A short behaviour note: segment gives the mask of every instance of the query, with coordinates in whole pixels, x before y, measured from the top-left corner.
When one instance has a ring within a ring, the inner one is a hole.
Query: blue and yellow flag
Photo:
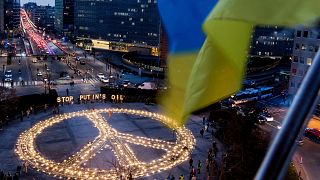
[[[185,91],[192,67],[198,53],[205,39],[205,35],[202,30],[202,25],[205,19],[211,11],[212,7],[216,4],[217,0],[159,0],[158,2],[159,12],[169,39],[168,73],[167,75],[169,88],[167,94],[161,98],[160,103],[162,104],[167,115],[177,120],[175,124],[181,126],[182,122],[178,120],[182,118],[182,109],[185,95]]]
[[[166,112],[176,120],[175,125],[182,125],[186,120],[189,114],[195,111],[205,107],[234,93],[240,89],[246,65],[247,55],[252,29],[255,25],[274,25],[291,26],[311,23],[320,16],[320,0],[266,0],[262,1],[252,0],[220,0],[211,12],[203,24],[203,28],[207,36],[199,53],[197,48],[185,48],[184,51],[177,51],[182,43],[188,43],[182,34],[188,34],[188,37],[198,37],[203,33],[193,30],[199,26],[185,26],[190,19],[197,21],[194,17],[202,17],[194,14],[201,12],[193,8],[198,7],[199,0],[187,0],[183,1],[177,0],[159,0],[159,7],[160,13],[169,37],[169,43],[170,51],[168,67],[169,69],[168,78],[171,88],[163,100],[163,104]],[[189,22],[193,24],[203,23],[203,19],[199,18],[198,22]],[[205,6],[205,10],[214,6],[215,2],[209,6]],[[187,39],[190,41],[198,42],[197,40],[191,39]],[[206,11],[199,13],[205,15]],[[166,17],[165,13],[171,14]]]

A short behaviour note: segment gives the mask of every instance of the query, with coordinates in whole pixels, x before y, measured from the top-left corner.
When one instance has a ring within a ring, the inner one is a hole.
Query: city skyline
[[[31,2],[35,2],[39,5],[48,5],[49,3],[50,6],[54,6],[55,2],[55,0],[20,0],[21,6],[26,3]]]

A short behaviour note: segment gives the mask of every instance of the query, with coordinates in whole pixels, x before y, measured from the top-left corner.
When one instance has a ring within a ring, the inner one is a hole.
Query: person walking
[[[192,168],[193,166],[193,161],[192,156],[189,161],[189,168]]]
[[[69,89],[67,87],[66,91],[68,97],[69,95]]]
[[[203,137],[204,133],[204,129],[202,128],[200,131],[201,136],[203,139],[204,135]]]
[[[199,159],[198,164],[198,174],[200,174],[201,167],[202,167],[201,161]]]
[[[205,125],[205,124],[206,119],[204,115],[203,117],[203,125]]]
[[[191,179],[192,180],[196,180],[196,176],[194,174]]]
[[[128,180],[133,180],[132,173],[130,171],[128,178]]]
[[[170,180],[175,180],[174,174],[173,176],[172,174]]]

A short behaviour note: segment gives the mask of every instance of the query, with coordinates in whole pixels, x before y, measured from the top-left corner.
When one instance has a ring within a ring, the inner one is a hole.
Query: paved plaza
[[[47,128],[35,139],[36,149],[44,157],[55,162],[60,163],[80,150],[87,144],[95,140],[99,133],[94,124],[84,117],[74,117],[67,120],[62,121],[52,126]],[[119,113],[113,113],[110,119],[108,113],[100,114],[106,119],[109,125],[119,133],[129,134],[136,136],[162,140],[173,144],[177,141],[175,132],[166,127],[158,121],[148,118],[134,115]],[[48,119],[53,116],[52,111],[48,110],[47,112],[43,112],[31,115],[30,118],[24,118],[23,122],[16,120],[12,122],[2,130],[0,132],[0,169],[12,174],[16,171],[16,167],[23,163],[14,152],[18,136],[24,131],[30,128],[40,121]],[[206,179],[205,161],[206,161],[208,149],[212,146],[211,134],[206,132],[203,138],[199,133],[202,127],[202,116],[192,116],[186,126],[193,134],[196,139],[196,143],[191,155],[197,168],[198,159],[202,162],[201,173],[196,175],[198,179]],[[60,114],[84,110],[108,108],[135,109],[153,112],[158,112],[157,106],[153,105],[147,105],[140,103],[125,103],[121,104],[103,103],[90,103],[86,104],[77,104],[60,106]],[[84,168],[93,168],[109,170],[114,169],[117,165],[117,159],[112,151],[108,148],[104,148],[93,157],[86,162],[80,165]],[[166,153],[164,150],[147,147],[133,143],[127,143],[132,150],[136,158],[141,162],[149,163],[160,158]],[[137,179],[164,179],[173,174],[177,180],[182,173],[187,180],[190,172],[189,165],[189,161],[187,160],[172,168],[147,176],[141,177]],[[28,174],[22,172],[21,179],[57,179],[55,177],[39,172],[35,169],[29,168]]]

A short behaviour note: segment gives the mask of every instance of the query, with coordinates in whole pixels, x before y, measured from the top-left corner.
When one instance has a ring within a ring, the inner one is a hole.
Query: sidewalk
[[[302,161],[302,157],[296,152],[293,157],[292,160],[293,163],[297,173],[299,177],[299,179],[303,180],[307,180],[309,179],[306,173],[302,164],[303,163]]]

